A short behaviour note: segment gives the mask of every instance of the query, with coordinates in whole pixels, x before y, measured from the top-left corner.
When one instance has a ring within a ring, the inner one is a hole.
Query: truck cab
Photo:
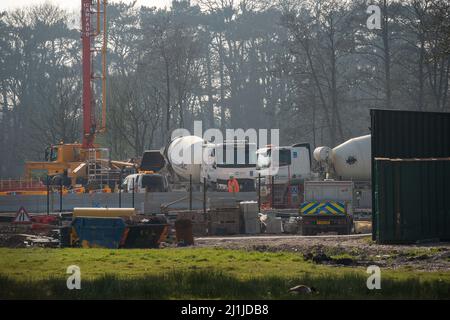
[[[355,200],[354,185],[354,181],[344,181],[326,180],[324,181],[306,181],[304,185],[304,201],[300,206],[299,210],[300,220],[300,231],[302,235],[315,235],[324,232],[334,232],[341,235],[352,233],[353,223],[353,207]]]
[[[240,191],[254,191],[254,183],[256,175],[256,144],[243,140],[235,140],[231,141],[226,141],[220,144],[215,144],[209,143],[204,145],[203,150],[204,154],[201,174],[202,182],[205,177],[208,184],[217,190],[227,190],[227,184],[230,176],[235,177],[239,183]],[[233,154],[226,154],[231,151]]]
[[[287,184],[285,183],[297,184],[301,183],[305,180],[309,179],[311,175],[311,164],[310,147],[309,143],[301,143],[290,146],[268,146],[258,149],[257,152],[256,169],[257,175],[261,174],[261,184],[269,183],[269,181],[264,181],[273,176],[275,184]],[[278,151],[278,155],[274,154]]]
[[[128,175],[123,181],[122,186],[122,191],[132,193],[133,191],[137,193],[154,192],[169,192],[169,184],[167,176],[164,172],[164,169],[166,165],[165,159],[159,150],[146,150],[143,154],[138,169],[138,173]]]

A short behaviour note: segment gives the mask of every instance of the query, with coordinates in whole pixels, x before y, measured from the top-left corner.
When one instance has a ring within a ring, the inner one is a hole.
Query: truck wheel
[[[310,228],[307,228],[301,227],[301,235],[308,236],[310,236],[315,235],[315,231],[314,233]]]
[[[338,235],[349,235],[350,233],[351,228],[350,225],[345,225],[347,226],[338,229]]]
[[[62,181],[62,185],[66,187],[69,187],[71,184],[71,179],[66,176],[59,174],[54,176],[53,176],[51,180],[51,185],[58,186],[60,186]]]
[[[355,227],[353,221],[349,227],[349,231],[348,234],[355,234]]]
[[[352,218],[350,221],[349,230],[349,234],[354,234],[355,232],[355,226],[354,221]]]
[[[115,181],[109,181],[108,184],[108,186],[111,190],[111,192],[115,192],[116,185]]]
[[[85,189],[88,191],[96,190],[100,189],[100,187],[99,183],[95,182],[91,182],[91,183],[86,184]]]
[[[76,180],[76,184],[78,184],[83,185],[83,186],[87,184],[87,178],[81,177],[77,177]]]

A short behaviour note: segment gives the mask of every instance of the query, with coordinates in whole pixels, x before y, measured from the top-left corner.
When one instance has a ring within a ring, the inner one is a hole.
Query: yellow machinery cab
[[[45,161],[27,161],[25,164],[25,178],[28,179],[47,176],[54,177],[60,175],[66,175],[70,182],[71,185],[75,185],[77,178],[85,178],[87,174],[84,165],[91,155],[89,153],[91,149],[83,149],[81,143],[68,143],[66,144],[62,143],[48,147],[45,152]],[[102,156],[102,149],[95,148],[95,158],[99,160]]]

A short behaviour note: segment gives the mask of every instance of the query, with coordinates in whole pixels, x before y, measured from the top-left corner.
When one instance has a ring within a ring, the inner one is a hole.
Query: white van
[[[123,192],[133,192],[133,185],[134,187],[134,192],[138,193],[153,192],[169,192],[169,185],[167,175],[161,172],[165,166],[165,160],[159,150],[147,150],[143,153],[138,170],[140,172],[129,175],[123,180],[122,187]]]
[[[129,175],[123,180],[122,187],[123,192],[133,193],[133,182],[134,184],[134,193],[157,192],[169,192],[169,186],[168,181],[165,175],[153,173],[138,173]]]

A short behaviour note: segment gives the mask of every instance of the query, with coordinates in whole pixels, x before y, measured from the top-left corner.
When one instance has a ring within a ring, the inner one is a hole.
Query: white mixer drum
[[[351,139],[332,149],[331,158],[336,173],[341,179],[348,180],[370,180],[371,176],[371,136],[368,135],[363,136]]]
[[[199,136],[186,136],[178,137],[171,141],[167,149],[167,158],[174,172],[182,179],[188,181],[192,174],[192,183],[199,183],[200,179],[202,159],[203,149],[203,139]]]

